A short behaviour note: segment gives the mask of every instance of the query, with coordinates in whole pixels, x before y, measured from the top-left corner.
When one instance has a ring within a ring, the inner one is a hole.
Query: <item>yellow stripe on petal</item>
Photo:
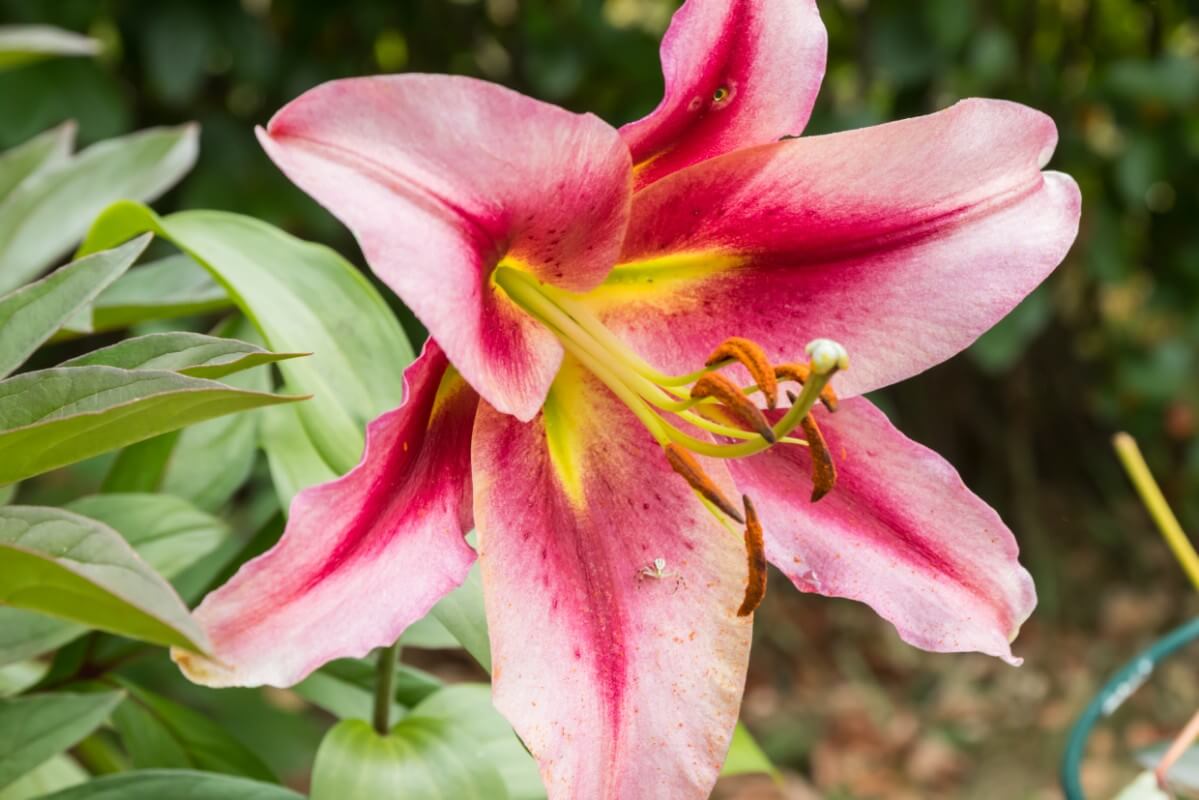
[[[583,470],[582,460],[585,434],[583,428],[593,411],[584,400],[579,388],[587,384],[582,368],[573,358],[567,356],[547,396],[543,409],[543,421],[550,460],[567,497],[576,508],[584,507],[585,497],[582,478]]]
[[[586,294],[585,301],[602,305],[642,299],[649,293],[665,294],[678,291],[679,285],[683,283],[708,279],[742,266],[748,259],[742,254],[714,251],[681,252],[643,260],[618,264],[609,274],[602,285]]]

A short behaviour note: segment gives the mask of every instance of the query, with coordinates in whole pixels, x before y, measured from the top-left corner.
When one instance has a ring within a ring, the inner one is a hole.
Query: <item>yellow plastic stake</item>
[[[1187,537],[1152,475],[1134,438],[1129,434],[1122,432],[1113,436],[1113,445],[1119,458],[1148,512],[1171,550],[1195,588],[1199,591],[1199,555]]]

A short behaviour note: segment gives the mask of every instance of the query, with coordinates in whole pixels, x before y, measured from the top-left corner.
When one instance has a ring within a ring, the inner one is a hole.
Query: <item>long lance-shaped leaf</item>
[[[20,375],[0,383],[0,484],[16,481],[207,419],[244,410],[305,399],[237,389],[217,382],[159,370],[127,370],[102,366],[59,367]]]
[[[73,145],[76,128],[75,122],[67,122],[35,136],[23,143],[0,154],[0,201],[23,181],[41,170],[63,162],[69,158]]]
[[[170,580],[219,546],[228,538],[229,530],[219,519],[201,511],[183,499],[169,495],[140,493],[112,493],[81,498],[68,504],[66,510],[100,522],[117,531],[152,569]],[[61,646],[86,632],[85,626],[30,611],[0,606],[0,665],[21,661]]]
[[[198,136],[196,125],[153,129],[95,144],[67,161],[24,181],[0,203],[0,292],[15,288],[41,273],[80,239],[97,213],[119,198],[153,199],[171,187],[190,169],[196,157]]]
[[[100,53],[100,42],[95,39],[55,27],[40,25],[0,26],[0,69],[5,69],[56,56],[91,56]]]
[[[302,353],[273,353],[247,342],[190,332],[166,332],[132,338],[91,352],[63,363],[60,367],[107,366],[125,369],[166,370],[194,377],[216,379],[250,368],[306,355]]]
[[[203,652],[207,647],[205,636],[190,615],[187,608],[165,579],[152,570],[117,532],[97,521],[59,509],[22,506],[0,507],[0,604],[36,611],[136,639]]]
[[[83,694],[67,693],[36,695],[0,700],[0,788],[5,786],[49,759],[74,745],[98,727],[123,698],[121,691]]]
[[[0,298],[0,378],[5,377],[18,367],[65,322],[128,269],[145,248],[151,238],[148,234],[115,249],[99,252],[61,268],[45,278]]]
[[[185,254],[178,254],[133,268],[97,297],[90,307],[65,324],[58,338],[67,338],[72,335],[121,329],[141,322],[212,313],[230,308],[233,304],[224,288],[215,282],[206,270]]]
[[[355,465],[362,450],[364,424],[385,411],[398,406],[403,396],[402,370],[413,358],[410,346],[388,305],[360,272],[330,249],[301,241],[255,219],[221,212],[191,211],[160,217],[141,204],[120,201],[105,211],[95,222],[80,253],[106,248],[149,230],[176,244],[208,269],[260,331],[268,347],[277,351],[311,352],[314,356],[279,365],[290,387],[314,395],[314,400],[298,410],[305,427],[321,454],[338,473]]]
[[[188,770],[139,770],[134,772],[107,776],[45,796],[40,800],[161,800],[165,798],[185,798],[189,800],[303,800],[301,795],[279,786],[231,776]]]

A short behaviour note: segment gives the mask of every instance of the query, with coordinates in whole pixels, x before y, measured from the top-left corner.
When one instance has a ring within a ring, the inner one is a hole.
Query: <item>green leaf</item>
[[[223,507],[250,477],[256,461],[258,432],[262,414],[285,406],[274,406],[260,411],[222,417],[187,428],[181,434],[166,464],[161,485],[162,491],[186,498],[204,510],[216,511]],[[270,377],[266,370],[256,369],[232,376],[226,381],[229,385],[246,390],[263,391],[269,389]]]
[[[0,666],[0,697],[6,697],[22,693],[37,684],[46,674],[50,665],[46,662],[27,660]]]
[[[5,377],[18,367],[67,320],[122,274],[142,252],[151,239],[148,235],[132,241],[122,247],[97,253],[63,267],[39,281],[0,297],[0,378]]]
[[[120,684],[130,695],[114,716],[114,723],[119,731],[136,768],[181,767],[240,776],[268,782],[277,782],[277,778],[259,757],[213,722],[197,712],[124,680],[119,680]]]
[[[121,198],[153,199],[171,187],[190,169],[196,157],[198,137],[196,125],[153,129],[95,144],[66,162],[44,170],[17,187],[0,205],[0,292],[15,288],[41,273],[81,238],[96,215],[112,202]]]
[[[104,479],[103,491],[161,491],[187,499],[203,510],[215,511],[223,507],[251,475],[256,460],[260,415],[268,410],[226,416],[194,425],[179,433],[166,434],[123,449]],[[233,387],[253,391],[267,391],[270,387],[270,375],[267,369],[255,368],[230,377],[223,382]],[[240,317],[218,327],[218,334],[253,341],[258,335],[249,323]]]
[[[120,329],[142,322],[211,313],[229,308],[233,305],[225,290],[199,265],[187,255],[179,254],[132,269],[97,297],[88,313],[64,326],[73,333],[99,332]]]
[[[127,339],[113,345],[96,350],[62,363],[60,367],[93,366],[109,366],[123,369],[164,370],[199,378],[216,379],[240,371],[305,355],[301,353],[272,353],[250,343],[192,332],[163,332]]]
[[[224,212],[188,211],[161,218],[141,204],[124,202],[112,205],[96,220],[81,252],[93,252],[151,230],[169,240],[207,267],[261,332],[268,347],[278,351],[311,352],[314,356],[279,365],[288,385],[315,397],[297,413],[323,458],[340,474],[356,464],[362,449],[364,424],[383,412],[399,405],[403,394],[402,370],[414,356],[399,324],[381,297],[360,272],[329,248],[301,241],[257,220]]]
[[[778,777],[777,771],[749,731],[742,723],[738,722],[735,728],[727,755],[720,774],[724,776],[757,773],[763,773]]]
[[[262,413],[260,435],[260,443],[267,456],[271,476],[281,508],[288,509],[296,494],[308,487],[333,480],[339,476],[323,458],[305,429],[297,406],[278,406],[266,409]]]
[[[477,562],[472,567],[465,581],[436,604],[429,613],[449,631],[476,660],[489,672],[491,668],[490,645],[485,615],[480,567]]]
[[[11,68],[55,56],[92,56],[100,53],[100,44],[97,40],[69,31],[49,26],[36,25],[0,26],[0,70]]]
[[[401,646],[422,649],[457,649],[461,647],[461,643],[457,639],[436,617],[430,614],[409,626],[404,632],[401,638]]]
[[[162,800],[166,798],[178,798],[182,800],[303,800],[301,795],[279,786],[226,775],[184,770],[146,770],[108,776],[69,788],[45,797],[40,800]]]
[[[312,776],[311,800],[336,800],[401,797],[407,800],[503,800],[508,797],[503,782],[494,767],[478,754],[476,746],[465,733],[455,730],[452,725],[436,719],[409,717],[399,722],[387,736],[381,736],[365,721],[351,719],[340,722],[328,733],[318,749]]]
[[[76,126],[73,122],[67,122],[40,134],[19,145],[0,154],[0,201],[25,179],[43,169],[65,161],[70,155],[73,145]]]
[[[81,626],[56,618],[16,608],[0,606],[0,664],[8,664],[21,661],[55,649],[69,642],[87,630]]]
[[[156,370],[128,370],[99,366],[57,368],[22,374],[0,383],[0,483],[16,481],[179,428],[222,415],[275,404],[291,402],[305,398],[241,390],[217,382]]]
[[[24,775],[19,779],[0,790],[0,800],[34,800],[52,792],[82,783],[90,776],[70,757],[61,754],[55,756]]]
[[[405,721],[430,720],[450,725],[473,743],[473,752],[498,770],[506,788],[508,796],[516,800],[536,800],[547,796],[537,764],[516,735],[511,726],[494,707],[491,700],[491,686],[479,683],[463,683],[446,687],[433,694],[412,709]]]
[[[148,566],[119,534],[104,524],[60,509],[13,506],[0,508],[0,604],[32,610],[129,637],[203,652],[207,648],[204,636],[171,586]]]
[[[231,535],[228,526],[221,520],[196,508],[183,498],[164,494],[137,493],[111,493],[80,498],[66,505],[67,510],[100,522],[116,530],[154,570],[170,579],[221,545]]]
[[[0,787],[5,786],[57,754],[71,747],[98,727],[122,699],[123,695],[117,692],[83,694],[61,693],[27,696],[0,700]]]
[[[171,578],[216,549],[229,537],[228,527],[220,520],[196,509],[183,499],[166,495],[127,493],[115,493],[78,499],[67,505],[66,509],[107,525],[117,531],[152,568],[167,578]],[[20,609],[0,607],[0,664],[19,661],[59,647],[86,632],[86,627],[67,621]]]
[[[99,491],[108,493],[153,492],[159,490],[165,469],[180,435],[179,430],[133,444],[121,450],[110,466]],[[235,419],[243,415],[231,415]]]

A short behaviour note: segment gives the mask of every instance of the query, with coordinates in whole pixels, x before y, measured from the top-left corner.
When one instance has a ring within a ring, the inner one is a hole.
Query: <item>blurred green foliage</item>
[[[909,434],[944,453],[1017,530],[1042,590],[1042,613],[1094,613],[1067,602],[1072,590],[1102,575],[1179,580],[1135,505],[1108,448],[1108,433],[1126,427],[1141,440],[1187,527],[1199,530],[1199,7],[1182,0],[825,0],[820,5],[831,39],[828,73],[809,133],[823,133],[924,113],[974,94],[1020,101],[1044,110],[1056,119],[1062,140],[1052,166],[1076,176],[1085,196],[1082,233],[1066,264],[1012,316],[963,357],[883,394],[880,400]],[[151,125],[196,120],[204,126],[200,165],[160,208],[207,207],[248,213],[340,248],[362,263],[346,231],[282,178],[257,147],[252,130],[285,102],[320,81],[352,75],[405,70],[470,74],[507,84],[526,93],[621,124],[651,110],[662,93],[656,46],[675,4],[667,0],[196,0],[0,0],[0,23],[50,23],[92,35],[105,43],[102,58],[55,60],[0,73],[0,149],[68,118],[77,118],[83,143]]]

